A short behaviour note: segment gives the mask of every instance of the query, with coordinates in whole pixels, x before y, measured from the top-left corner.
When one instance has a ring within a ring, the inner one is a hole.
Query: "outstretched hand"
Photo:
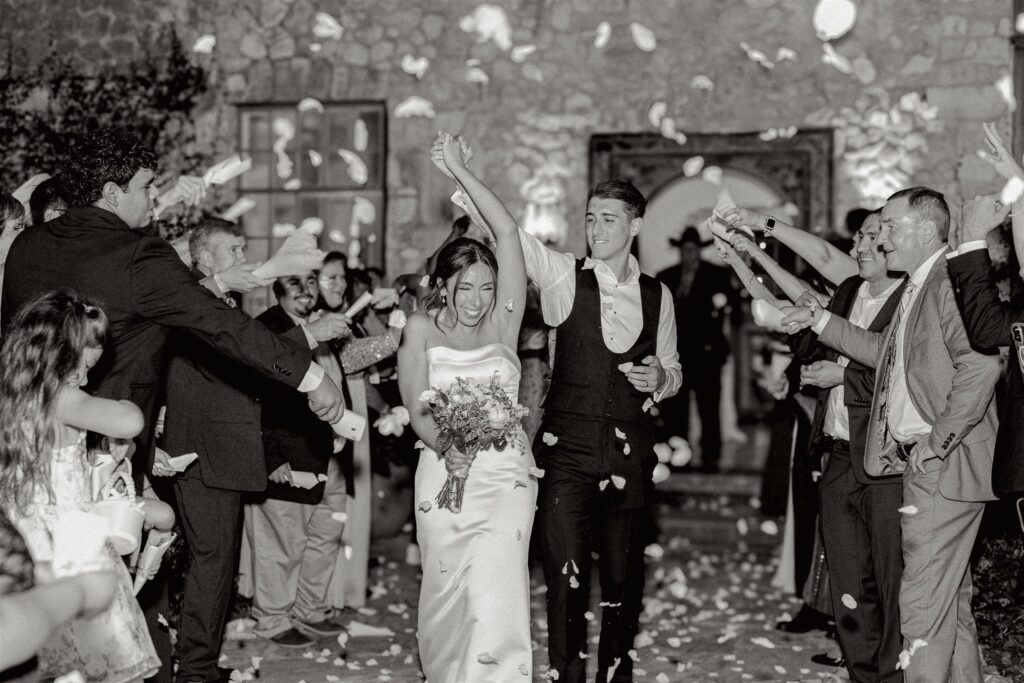
[[[958,229],[951,232],[952,236],[950,247],[955,249],[965,242],[984,240],[989,232],[1001,224],[1009,212],[1010,206],[1002,203],[998,193],[986,195],[979,195],[964,203],[962,210],[962,217]]]
[[[433,163],[443,173],[451,179],[455,179],[453,171],[466,167],[472,157],[472,150],[468,143],[460,136],[454,136],[449,133],[439,132],[431,147],[430,156]]]
[[[1014,177],[1018,177],[1024,180],[1024,172],[1004,143],[992,123],[983,123],[982,128],[990,151],[978,150],[978,156],[989,164],[1003,177],[1008,180]]]

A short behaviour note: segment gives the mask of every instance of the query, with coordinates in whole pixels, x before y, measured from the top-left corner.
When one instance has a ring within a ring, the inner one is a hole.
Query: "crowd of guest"
[[[422,273],[402,275],[390,287],[380,271],[351,268],[345,253],[329,252],[314,267],[270,276],[246,259],[246,233],[235,223],[207,216],[174,249],[150,225],[155,210],[203,201],[203,181],[183,177],[161,194],[154,186],[158,162],[153,152],[122,131],[102,128],[74,141],[58,177],[38,176],[14,194],[0,193],[0,257],[2,336],[0,348],[0,628],[16,622],[24,638],[0,641],[0,665],[8,679],[30,670],[51,677],[77,670],[92,681],[172,680],[186,683],[228,680],[217,661],[235,591],[251,596],[255,634],[282,647],[305,648],[346,628],[341,609],[362,606],[367,594],[373,475],[389,442],[370,426],[380,418],[402,420],[393,364],[406,318],[420,299]],[[942,193],[914,186],[893,194],[878,210],[862,212],[849,253],[778,218],[735,206],[718,212],[706,224],[722,257],[779,334],[788,333],[792,366],[761,383],[789,409],[778,414],[780,457],[791,459],[792,587],[804,597],[806,609],[786,631],[816,619],[834,622],[843,660],[855,681],[981,680],[981,658],[971,610],[970,555],[987,500],[1024,489],[1013,419],[1022,382],[1024,331],[1019,300],[1004,304],[992,280],[986,238],[1010,216],[1014,233],[1024,232],[1024,199],[986,195],[966,202],[955,216]],[[733,302],[725,271],[700,263],[701,233],[690,227],[678,239],[684,262],[659,276],[674,295],[685,386],[695,388],[702,429],[703,470],[718,470],[721,369],[728,352],[720,318]],[[534,409],[526,426],[531,439],[537,432],[550,340],[533,290],[519,341],[523,370],[522,402]],[[107,542],[88,550],[90,523],[113,501],[138,511],[144,531],[124,549]],[[174,647],[159,615],[168,613],[167,572],[159,569],[173,529],[181,532],[188,557]],[[758,245],[757,233],[781,242],[817,272],[810,282],[788,271]],[[1024,181],[1024,172],[989,127],[984,157],[1005,179]],[[271,286],[276,303],[254,319],[242,309],[241,294]],[[662,410],[677,417],[664,434],[687,435],[688,391]],[[1001,371],[999,348],[1011,347],[1002,400],[993,398]],[[463,217],[441,247],[473,229]],[[371,303],[354,312],[366,293]]]
[[[155,213],[177,203],[199,204],[206,194],[202,179],[183,176],[161,194],[153,185],[158,162],[152,152],[123,130],[101,129],[75,139],[57,177],[37,176],[13,194],[0,193],[3,338],[0,350],[0,464],[2,565],[0,624],[17,624],[25,636],[15,643],[4,637],[0,659],[3,681],[28,673],[46,678],[77,671],[90,681],[170,680],[188,682],[227,680],[230,672],[217,666],[226,624],[235,593],[251,596],[255,634],[283,647],[305,647],[345,629],[340,610],[365,604],[371,528],[373,455],[388,442],[372,425],[385,415],[397,422],[388,435],[401,434],[403,421],[393,365],[407,311],[416,306],[418,274],[400,279],[401,292],[387,285],[379,271],[353,269],[342,252],[321,253],[314,267],[269,274],[246,259],[246,236],[238,224],[206,216],[173,246],[160,237],[151,220]],[[91,525],[108,509],[142,511],[142,528],[125,548],[108,542],[82,550]],[[182,534],[188,563],[174,623],[168,625],[168,583],[159,558],[172,542],[171,527]],[[244,312],[240,295],[260,287],[271,287],[277,303],[255,318]],[[357,312],[353,306],[366,292],[370,303]]]

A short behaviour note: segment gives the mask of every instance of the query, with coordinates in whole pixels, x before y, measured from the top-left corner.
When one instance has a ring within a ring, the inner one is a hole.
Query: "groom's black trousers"
[[[627,589],[642,592],[645,565],[630,554],[637,548],[636,535],[644,515],[643,498],[649,487],[653,435],[650,431],[621,425],[625,440],[616,435],[616,423],[594,420],[590,421],[547,413],[534,446],[538,463],[546,472],[540,483],[538,523],[547,592],[548,645],[550,668],[558,671],[561,683],[584,683],[586,676],[587,635],[592,551],[597,551],[601,594],[601,631],[597,662],[599,673],[615,668],[618,662],[627,662],[620,672],[629,676],[630,655],[639,616],[635,610],[623,608]],[[627,481],[620,491],[610,479],[613,474]],[[558,438],[554,445],[544,443],[545,433]],[[629,454],[624,454],[624,444],[629,444]]]

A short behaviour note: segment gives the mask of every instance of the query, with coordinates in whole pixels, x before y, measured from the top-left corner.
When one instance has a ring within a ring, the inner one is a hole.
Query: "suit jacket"
[[[978,349],[995,352],[1000,346],[1010,345],[1010,353],[1005,372],[1005,394],[999,408],[1000,423],[995,446],[992,477],[994,491],[998,494],[1024,493],[1024,391],[1020,356],[1012,336],[1012,324],[1024,321],[1024,296],[1019,296],[1009,303],[1000,301],[997,288],[991,277],[991,266],[987,249],[980,249],[961,254],[947,261],[950,274],[969,338]]]
[[[922,417],[933,428],[927,440],[929,447],[943,462],[939,483],[940,493],[949,500],[984,501],[994,499],[991,484],[992,458],[997,426],[993,400],[994,386],[999,374],[998,356],[982,354],[972,348],[955,300],[945,258],[940,257],[931,268],[912,308],[905,313],[907,320],[904,341],[904,359],[909,397]],[[893,329],[891,323],[882,334],[863,330],[833,315],[820,336],[821,340],[851,358],[871,367],[879,367]],[[902,472],[906,465],[897,456],[895,443],[887,432],[883,444],[873,433],[880,416],[882,372],[877,372],[875,382],[865,457],[865,471],[873,477]]]
[[[131,229],[114,214],[96,207],[75,207],[61,217],[21,233],[13,242],[6,265],[3,287],[2,314],[5,327],[17,309],[34,296],[49,290],[67,288],[99,303],[110,322],[110,343],[90,376],[94,393],[107,398],[130,400],[142,409],[146,426],[136,439],[137,450],[133,460],[137,477],[150,470],[154,445],[153,426],[158,408],[158,397],[165,370],[165,348],[170,330],[180,328],[222,352],[295,390],[310,365],[310,355],[292,342],[275,335],[240,310],[233,308],[200,285],[165,240]]]
[[[901,481],[898,476],[875,477],[867,474],[864,463],[865,448],[870,421],[870,412],[875,376],[875,370],[851,359],[843,373],[844,401],[849,419],[851,465],[856,479],[860,484],[895,484]],[[821,343],[812,331],[807,330],[794,338],[791,344],[795,356],[803,365],[819,360],[837,361],[840,354]],[[864,280],[858,276],[851,276],[838,285],[828,307],[829,311],[844,318],[848,317],[856,300],[858,291]],[[810,448],[812,453],[817,453],[822,446],[824,438],[824,425],[830,389],[819,389],[812,425]],[[905,280],[889,298],[866,329],[873,332],[881,332],[885,330],[898,306],[905,287]]]
[[[317,475],[326,475],[329,461],[333,454],[334,433],[330,425],[318,419],[309,406],[306,396],[279,386],[275,383],[264,382],[260,390],[261,420],[267,473],[271,473],[287,461],[293,471],[311,472]],[[267,497],[288,501],[311,504],[320,503],[324,490],[323,482],[308,490],[286,484],[267,482]],[[302,332],[280,305],[275,305],[256,318],[276,333]],[[307,365],[313,352],[307,347]]]
[[[257,401],[258,377],[245,365],[222,355],[217,351],[189,334],[173,331],[171,338],[171,349],[166,386],[165,450],[173,457],[194,451],[200,458],[190,469],[207,487],[236,491],[257,492],[266,489],[267,477],[261,432],[260,408]],[[283,335],[298,344],[305,345],[306,339],[301,329],[296,327]],[[193,276],[199,281],[205,276],[193,269]]]
[[[726,309],[724,305],[715,306],[716,295],[723,295],[728,303],[736,304],[736,292],[731,282],[731,275],[728,269],[702,261],[697,268],[688,297],[678,297],[678,291],[682,275],[682,265],[678,264],[658,273],[656,278],[667,286],[675,304],[675,318],[677,329],[677,345],[681,363],[685,368],[710,363],[722,365],[729,354],[729,345],[723,331]]]

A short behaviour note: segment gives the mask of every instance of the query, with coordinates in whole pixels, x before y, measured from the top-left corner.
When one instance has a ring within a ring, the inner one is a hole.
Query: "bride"
[[[447,479],[447,467],[465,462],[465,457],[450,449],[443,460],[434,450],[439,430],[420,395],[430,387],[447,390],[457,377],[488,384],[496,371],[506,393],[516,402],[521,368],[515,350],[526,299],[526,271],[516,223],[493,193],[466,168],[468,149],[449,134],[441,134],[430,152],[436,164],[466,190],[495,236],[495,252],[473,239],[459,238],[446,245],[437,255],[424,308],[409,317],[398,354],[398,373],[401,393],[415,431],[424,443],[415,479],[416,521],[423,571],[419,605],[418,637],[421,665],[429,683],[473,683],[492,681],[532,680],[528,554],[538,486],[529,473],[535,461],[529,449],[482,450],[472,462],[460,513],[454,513],[433,502]]]

